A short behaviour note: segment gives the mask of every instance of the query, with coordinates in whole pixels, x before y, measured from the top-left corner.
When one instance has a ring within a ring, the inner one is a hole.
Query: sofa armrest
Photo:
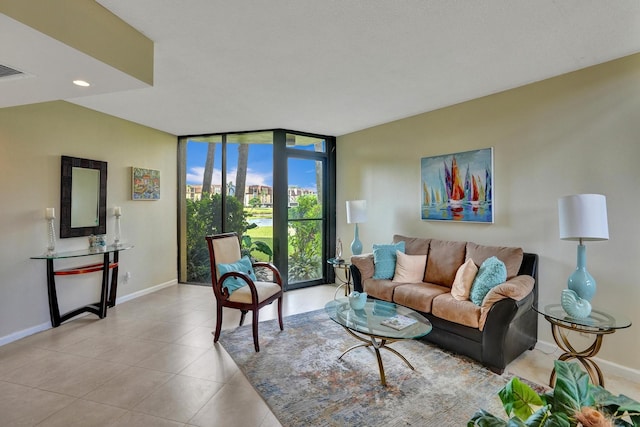
[[[351,272],[351,277],[353,282],[354,290],[359,292],[363,292],[363,286],[362,284],[365,279],[372,278],[375,270],[374,259],[372,253],[365,253],[367,254],[355,255],[350,258],[351,264],[350,268]]]
[[[357,267],[360,272],[360,276],[363,281],[369,278],[373,277],[375,269],[373,253],[366,253],[368,254],[357,255],[351,256],[351,264]]]
[[[504,299],[509,298],[515,301],[518,307],[518,302],[522,301],[533,291],[535,282],[533,277],[526,275],[519,275],[491,289],[484,299],[481,306],[481,316],[479,322],[479,327],[481,331],[483,329],[490,311],[493,305],[497,302]]]

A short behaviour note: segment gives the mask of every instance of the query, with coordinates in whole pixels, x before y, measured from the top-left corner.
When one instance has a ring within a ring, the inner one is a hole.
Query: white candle
[[[55,219],[55,209],[53,208],[46,208],[45,213],[45,218],[48,220]]]
[[[114,216],[121,216],[122,214],[121,207],[114,207]]]

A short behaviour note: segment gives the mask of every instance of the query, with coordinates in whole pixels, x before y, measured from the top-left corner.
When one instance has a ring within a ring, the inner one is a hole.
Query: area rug
[[[360,348],[347,353],[342,359],[338,359],[342,352],[358,342],[347,334],[343,328],[328,318],[323,309],[284,318],[284,331],[280,331],[276,320],[261,322],[259,326],[260,353],[254,351],[250,324],[222,333],[220,341],[256,390],[260,393],[284,427],[313,426],[464,426],[476,411],[482,408],[500,416],[505,415],[497,393],[510,379],[509,374],[497,375],[469,359],[454,355],[422,340],[399,341],[390,345],[398,351],[415,367],[415,371],[410,370],[398,357],[387,351],[381,351],[387,380],[387,387],[381,385],[375,354],[370,349]]]

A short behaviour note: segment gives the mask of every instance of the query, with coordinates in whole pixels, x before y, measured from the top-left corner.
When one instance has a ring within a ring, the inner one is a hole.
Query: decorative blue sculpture
[[[349,296],[349,303],[352,309],[357,310],[362,310],[365,306],[367,300],[367,296],[368,296],[366,292],[362,292],[362,293],[355,291],[353,291]]]
[[[568,289],[563,289],[561,299],[561,304],[566,313],[571,317],[578,319],[582,319],[587,318],[590,314],[592,309],[591,305],[589,301],[580,297],[575,291]]]

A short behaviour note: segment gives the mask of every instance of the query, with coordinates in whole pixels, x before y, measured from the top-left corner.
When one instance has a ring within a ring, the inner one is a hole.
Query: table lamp
[[[580,194],[562,197],[558,200],[560,239],[565,240],[579,241],[577,252],[577,268],[570,276],[568,280],[568,289],[563,290],[562,299],[562,305],[566,312],[573,317],[584,318],[588,317],[591,311],[590,303],[596,291],[596,282],[586,268],[586,247],[582,241],[591,241],[608,240],[609,236],[607,218],[606,199],[604,195],[596,194]]]
[[[346,208],[347,224],[355,224],[354,240],[351,244],[351,251],[353,255],[360,255],[362,252],[362,244],[359,239],[358,227],[358,223],[363,223],[367,221],[366,208],[366,200],[354,200],[350,201],[346,201]]]

